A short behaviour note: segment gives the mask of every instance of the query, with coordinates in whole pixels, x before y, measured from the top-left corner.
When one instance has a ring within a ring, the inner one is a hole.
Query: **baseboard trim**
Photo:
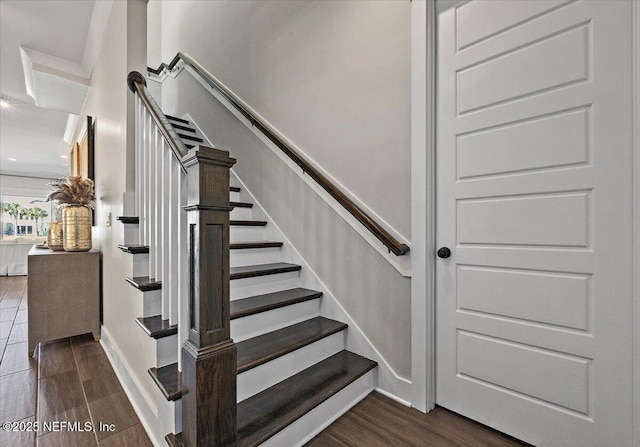
[[[157,417],[158,413],[158,407],[154,405],[153,400],[148,394],[144,392],[137,379],[131,372],[131,368],[121,354],[121,351],[114,341],[106,327],[102,325],[100,343],[118,379],[151,441],[155,447],[167,447],[164,438],[166,431],[162,427],[158,430],[157,424],[152,423],[149,419],[149,413]]]

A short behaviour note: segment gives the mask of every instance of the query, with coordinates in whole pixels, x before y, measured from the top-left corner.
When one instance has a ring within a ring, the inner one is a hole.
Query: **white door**
[[[438,11],[437,126],[437,245],[451,248],[451,257],[437,260],[436,337],[436,403],[538,446],[621,447],[632,446],[632,234],[631,1],[473,1]]]

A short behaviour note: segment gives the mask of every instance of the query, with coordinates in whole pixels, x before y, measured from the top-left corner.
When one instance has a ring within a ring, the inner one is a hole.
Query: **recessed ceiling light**
[[[66,159],[69,157],[66,155],[60,155],[60,158]]]
[[[4,99],[3,99],[1,100],[0,101],[0,108],[5,109],[6,109],[10,108],[11,104],[10,102]]]
[[[18,161],[14,158],[8,158],[9,161]]]

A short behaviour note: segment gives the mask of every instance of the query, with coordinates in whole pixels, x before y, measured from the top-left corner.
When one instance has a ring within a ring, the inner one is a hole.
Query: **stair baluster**
[[[170,326],[179,322],[179,344],[182,348],[178,367],[182,372],[182,443],[185,447],[236,445],[236,347],[230,335],[229,261],[229,170],[235,162],[226,151],[199,146],[189,152],[175,130],[149,94],[144,77],[135,71],[128,76],[129,87],[136,95],[136,206],[140,221],[139,244],[149,246],[149,281],[158,282],[162,279],[162,319],[169,319]]]

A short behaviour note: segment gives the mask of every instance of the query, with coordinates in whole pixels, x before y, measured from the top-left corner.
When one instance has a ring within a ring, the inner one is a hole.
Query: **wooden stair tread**
[[[265,248],[280,247],[284,244],[282,242],[272,241],[254,241],[250,242],[234,242],[230,243],[230,250],[244,249]]]
[[[183,120],[185,119],[175,117],[167,114],[165,114],[166,118],[170,120],[186,124],[190,124],[188,120]]]
[[[151,338],[158,339],[177,334],[178,324],[170,325],[168,320],[163,320],[161,315],[155,315],[157,316],[145,317],[140,317],[136,318],[136,322]]]
[[[142,291],[161,290],[161,282],[147,276],[142,277],[127,277],[125,280],[135,287]]]
[[[231,220],[230,223],[231,226],[266,226],[267,222],[266,221],[246,220]]]
[[[241,188],[240,187],[236,187],[232,186],[230,187],[230,191],[235,192],[240,192]]]
[[[149,253],[149,247],[145,245],[118,245],[119,250],[120,249],[124,252],[134,254]]]
[[[311,300],[322,296],[322,292],[301,288],[296,288],[260,295],[254,296],[247,298],[231,301],[230,306],[230,318],[235,319],[283,307],[305,301]]]
[[[195,136],[178,133],[178,135],[180,138],[201,143],[204,141],[203,139]]]
[[[182,393],[181,384],[181,374],[178,368],[177,362],[169,365],[158,368],[150,368],[148,371],[151,376],[167,400],[174,401],[181,398]]]
[[[252,208],[253,206],[253,204],[252,203],[242,202],[230,202],[230,206],[238,208]]]
[[[230,278],[231,280],[276,274],[297,271],[301,270],[302,266],[288,263],[273,263],[269,264],[265,264],[244,266],[234,267],[230,268]]]
[[[259,445],[361,377],[376,366],[375,362],[347,351],[342,351],[253,396],[238,404],[237,411],[238,416],[237,423],[238,438],[237,447],[251,447]]]
[[[347,328],[347,324],[321,317],[316,317],[311,319],[268,333],[237,343],[237,370],[238,374],[263,364],[269,361],[308,345],[323,338],[341,331]]]
[[[139,224],[139,217],[135,216],[121,216],[117,217],[117,220],[122,222],[124,224]]]
[[[185,131],[196,134],[196,130],[187,126],[182,125],[173,123],[173,127],[177,130]]]
[[[237,352],[237,370],[238,374],[260,365],[347,328],[346,324],[321,317],[317,317],[312,319],[243,341],[236,344]],[[165,397],[169,400],[175,400],[181,397],[181,377],[176,363],[159,368],[150,368],[149,372]]]

